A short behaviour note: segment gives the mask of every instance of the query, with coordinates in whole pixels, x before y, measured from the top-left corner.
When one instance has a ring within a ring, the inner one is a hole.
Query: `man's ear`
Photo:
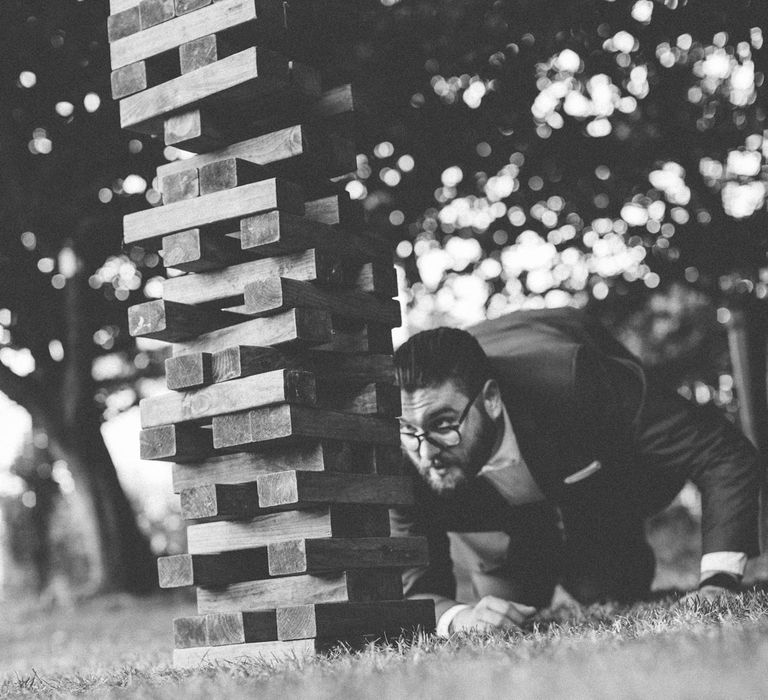
[[[495,379],[488,379],[482,390],[482,397],[485,410],[491,419],[496,420],[501,416],[503,406],[499,386]]]

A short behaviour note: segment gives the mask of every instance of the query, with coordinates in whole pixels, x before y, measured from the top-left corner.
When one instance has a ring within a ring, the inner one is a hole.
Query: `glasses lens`
[[[412,433],[405,432],[401,432],[400,435],[401,443],[406,450],[413,451],[418,451],[420,441],[418,436]]]
[[[457,429],[450,429],[442,431],[429,433],[429,437],[433,442],[445,447],[452,447],[458,445],[462,439]]]

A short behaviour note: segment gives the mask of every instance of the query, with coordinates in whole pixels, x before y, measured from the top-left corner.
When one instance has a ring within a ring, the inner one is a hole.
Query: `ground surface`
[[[464,637],[449,641],[418,639],[356,653],[339,652],[306,661],[225,664],[184,671],[171,668],[169,622],[173,616],[194,612],[190,601],[160,596],[149,599],[110,597],[93,601],[73,611],[49,613],[14,611],[0,641],[0,697],[46,697],[215,698],[439,698],[470,697],[474,700],[504,697],[565,698],[763,698],[768,696],[768,592],[755,591],[737,595],[720,604],[680,604],[674,596],[628,608],[605,606],[560,611],[529,630],[510,635]]]
[[[356,699],[423,698],[581,698],[768,698],[768,587],[761,586],[718,603],[680,603],[680,595],[659,593],[654,601],[629,607],[601,606],[582,608],[565,605],[541,615],[534,627],[509,635],[463,637],[447,641],[426,637],[353,653],[340,650],[310,660],[210,665],[189,671],[171,668],[171,618],[196,613],[190,594],[159,595],[143,599],[112,595],[92,600],[72,610],[47,610],[0,601],[0,698],[54,697],[179,698],[186,700],[229,698],[352,698]],[[698,526],[677,510],[651,522],[648,533],[658,559],[656,589],[687,588],[695,584],[698,555]],[[764,559],[751,562],[748,579],[768,580],[768,562]]]

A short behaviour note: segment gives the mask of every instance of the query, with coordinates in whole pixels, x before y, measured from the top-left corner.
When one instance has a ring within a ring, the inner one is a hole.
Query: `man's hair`
[[[411,391],[440,384],[451,379],[470,397],[478,393],[484,384],[492,375],[488,358],[476,339],[466,331],[444,327],[423,331],[413,336],[400,346],[394,355],[394,360],[397,382],[403,391]]]

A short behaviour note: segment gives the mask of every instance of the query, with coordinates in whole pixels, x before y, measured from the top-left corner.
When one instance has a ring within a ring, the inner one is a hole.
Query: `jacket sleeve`
[[[761,477],[760,459],[756,450],[743,434],[725,418],[715,406],[697,406],[675,394],[662,395],[660,390],[652,390],[643,432],[641,439],[656,461],[661,454],[669,467],[679,465],[686,468],[686,475],[700,490],[702,501],[702,536],[703,554],[723,551],[742,552],[752,557],[759,553],[758,536],[758,505]]]
[[[393,537],[426,536],[428,544],[429,565],[414,567],[405,570],[402,575],[405,596],[412,599],[427,598],[434,600],[436,617],[439,620],[443,613],[456,604],[456,584],[450,552],[447,533],[429,525],[423,509],[416,507],[394,509],[390,510],[391,533]]]
[[[622,397],[625,384],[621,377],[605,368],[610,359],[582,347],[575,357],[575,390],[580,406],[577,412],[584,434],[598,449],[598,458],[629,468],[648,472],[641,475],[651,487],[675,476],[672,482],[682,484],[686,478],[691,480],[701,492],[703,553],[726,551],[744,552],[751,556],[757,555],[758,499],[761,475],[757,452],[743,434],[714,406],[700,406],[686,400],[675,392],[652,381],[646,382],[642,404],[634,420]],[[625,472],[626,478],[634,478]]]

